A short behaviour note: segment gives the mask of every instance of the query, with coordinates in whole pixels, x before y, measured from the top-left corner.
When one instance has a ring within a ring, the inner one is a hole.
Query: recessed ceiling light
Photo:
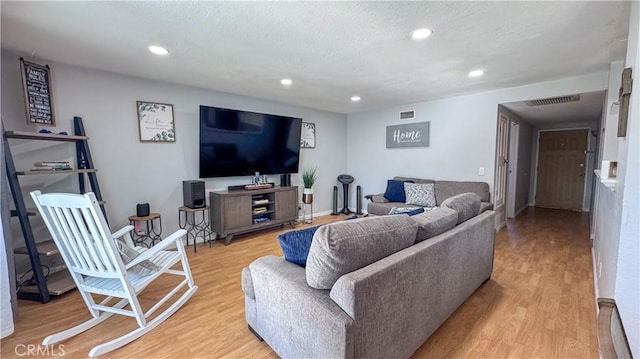
[[[361,97],[356,95],[355,95],[351,97],[351,101],[353,102],[357,102],[361,100]]]
[[[280,80],[280,83],[285,86],[288,86],[292,85],[293,81],[291,79],[287,78],[284,78]]]
[[[477,70],[470,71],[468,75],[471,77],[478,77],[484,75],[484,70],[479,69]]]
[[[411,37],[415,40],[421,40],[426,38],[432,35],[433,31],[430,29],[425,28],[421,28],[415,30],[411,32]]]
[[[149,51],[157,55],[166,55],[170,52],[165,48],[160,46],[158,46],[153,45],[148,47]]]

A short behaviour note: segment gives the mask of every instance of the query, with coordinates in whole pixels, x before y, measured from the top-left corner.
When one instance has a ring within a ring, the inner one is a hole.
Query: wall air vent
[[[415,110],[412,110],[408,111],[401,111],[400,114],[399,119],[402,120],[410,120],[415,119]]]
[[[552,98],[540,99],[536,100],[526,101],[524,102],[529,106],[540,106],[558,104],[573,102],[580,101],[580,95],[576,93],[576,95],[556,97]]]

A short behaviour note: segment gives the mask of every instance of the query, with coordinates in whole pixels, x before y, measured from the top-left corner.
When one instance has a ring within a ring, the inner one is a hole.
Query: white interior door
[[[509,129],[510,123],[509,119],[506,115],[499,113],[497,133],[496,161],[495,168],[494,203],[495,208],[497,209],[505,204],[505,200],[507,176],[508,153],[509,143]]]
[[[507,177],[506,206],[506,214],[507,218],[515,218],[516,207],[515,209],[517,181],[517,162],[519,142],[519,124],[511,120],[510,128],[508,164],[507,167],[508,172]]]

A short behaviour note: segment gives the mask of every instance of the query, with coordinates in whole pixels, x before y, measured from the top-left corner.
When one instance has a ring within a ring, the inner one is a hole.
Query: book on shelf
[[[39,161],[34,163],[34,171],[40,171],[61,170],[68,170],[72,169],[72,168],[69,161]]]
[[[257,217],[259,218],[254,218],[253,221],[254,224],[268,222],[271,220],[267,217]]]
[[[255,205],[264,204],[269,202],[269,199],[255,199],[257,200],[253,200],[253,204]]]
[[[267,208],[265,207],[257,207],[253,209],[253,212],[254,214],[266,212],[267,210]]]
[[[72,167],[67,165],[67,166],[46,167],[36,167],[31,170],[33,171],[57,171],[70,170],[74,169]]]
[[[35,168],[36,167],[49,167],[66,166],[70,165],[70,161],[39,161],[34,163]]]

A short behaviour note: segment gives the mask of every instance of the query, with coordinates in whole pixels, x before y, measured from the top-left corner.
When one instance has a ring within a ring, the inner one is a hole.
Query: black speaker
[[[356,208],[356,214],[360,215],[361,213],[362,215],[362,190],[360,185],[359,185],[355,188],[357,189]]]
[[[280,186],[283,187],[290,187],[291,185],[291,174],[283,174],[281,175],[280,176]]]
[[[187,181],[183,181],[183,194],[184,206],[191,208],[200,208],[205,207],[206,203],[205,198],[205,185],[204,181],[192,180]]]
[[[150,207],[148,203],[144,203],[140,204],[137,204],[136,209],[136,216],[139,217],[144,217],[149,216],[150,212]]]

